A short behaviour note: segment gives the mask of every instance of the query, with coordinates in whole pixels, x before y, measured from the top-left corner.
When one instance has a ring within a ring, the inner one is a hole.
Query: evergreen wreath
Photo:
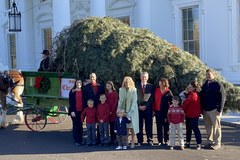
[[[42,77],[42,79],[40,83],[40,88],[38,89],[39,93],[44,94],[46,94],[50,88],[51,87],[49,78],[45,77]]]

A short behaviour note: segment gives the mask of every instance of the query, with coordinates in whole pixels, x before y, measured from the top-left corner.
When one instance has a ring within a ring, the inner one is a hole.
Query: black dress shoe
[[[211,149],[212,145],[209,143],[203,146],[205,147],[203,148],[207,149]]]
[[[76,146],[81,146],[83,144],[79,143],[75,143]]]
[[[190,148],[190,143],[185,143],[185,148]]]
[[[164,142],[163,145],[166,146],[169,144],[166,142]]]

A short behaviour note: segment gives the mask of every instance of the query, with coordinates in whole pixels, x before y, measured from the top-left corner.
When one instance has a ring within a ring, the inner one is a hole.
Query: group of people
[[[178,95],[173,95],[170,89],[168,80],[165,78],[160,78],[157,88],[152,84],[148,83],[149,74],[143,71],[140,76],[141,82],[135,84],[132,78],[128,76],[124,78],[118,93],[116,91],[112,81],[108,81],[104,86],[97,83],[97,77],[95,73],[90,73],[90,83],[84,86],[81,80],[76,80],[75,84],[69,93],[69,114],[71,115],[73,128],[72,129],[73,139],[76,145],[83,145],[83,123],[86,118],[87,138],[87,146],[95,145],[104,146],[117,143],[116,149],[127,149],[128,143],[130,143],[130,147],[134,149],[136,141],[141,146],[144,142],[143,126],[145,126],[146,137],[146,141],[149,145],[153,146],[153,115],[156,119],[158,146],[167,145],[169,140],[170,149],[175,149],[175,135],[177,130],[179,140],[180,150],[190,146],[192,130],[195,136],[197,145],[196,149],[201,149],[202,145],[202,139],[198,124],[199,117],[203,115],[205,125],[207,134],[207,141],[205,145],[206,148],[219,149],[221,146],[221,126],[220,122],[225,100],[225,94],[224,89],[221,83],[216,81],[213,70],[209,69],[206,72],[206,81],[201,88],[196,81],[189,82],[187,89]],[[184,143],[183,131],[182,127],[185,120],[186,126],[186,143]],[[127,140],[130,135],[130,141]],[[170,132],[170,141],[169,139]]]

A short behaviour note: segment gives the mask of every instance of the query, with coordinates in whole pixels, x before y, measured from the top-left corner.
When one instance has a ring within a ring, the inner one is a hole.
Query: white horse
[[[13,82],[9,81],[9,84],[5,85],[9,88],[7,90],[11,92],[7,92],[6,90],[5,95],[2,91],[1,97],[0,112],[1,110],[0,117],[0,128],[3,127],[7,127],[8,125],[7,118],[6,120],[7,110],[7,103],[18,106],[19,107],[23,107],[23,102],[21,96],[22,92],[23,94],[24,86],[24,79],[22,73],[19,71],[13,70],[9,70],[7,74]],[[21,124],[24,122],[24,118],[23,113],[22,111],[18,111],[15,117],[12,122],[14,124]],[[12,98],[8,99],[7,99],[7,95]],[[10,100],[14,99],[13,100],[13,101]]]

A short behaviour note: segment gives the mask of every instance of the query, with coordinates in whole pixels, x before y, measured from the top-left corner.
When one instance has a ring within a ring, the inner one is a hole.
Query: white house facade
[[[150,30],[160,37],[197,56],[206,64],[210,67],[219,71],[226,79],[234,84],[240,84],[240,0],[146,0],[23,0],[0,0],[0,70],[10,69],[29,70],[37,70],[41,59],[41,51],[44,49],[51,49],[53,39],[63,28],[68,26],[76,20],[92,16],[102,17],[107,16],[117,18],[135,28],[146,28]],[[21,25],[22,32],[9,32],[8,12],[13,2],[15,2],[22,16]]]

